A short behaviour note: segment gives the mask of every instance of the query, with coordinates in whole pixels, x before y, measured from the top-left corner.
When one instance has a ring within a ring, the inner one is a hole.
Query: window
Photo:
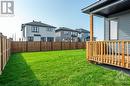
[[[73,37],[77,37],[78,35],[78,33],[76,32],[71,32],[71,36]]]
[[[34,32],[38,33],[39,31],[39,27],[33,26],[32,28],[32,32]]]
[[[54,37],[47,37],[47,42],[53,42],[54,41]]]
[[[51,28],[47,28],[47,31],[52,32],[54,30]]]
[[[117,35],[118,23],[117,19],[113,19],[111,20],[110,21],[110,40],[117,40]]]
[[[28,37],[28,41],[33,41],[34,39],[34,37]]]
[[[25,29],[23,29],[23,37],[25,37]]]
[[[41,41],[46,42],[46,37],[41,37]]]
[[[64,31],[64,35],[69,35],[69,32],[68,31]]]

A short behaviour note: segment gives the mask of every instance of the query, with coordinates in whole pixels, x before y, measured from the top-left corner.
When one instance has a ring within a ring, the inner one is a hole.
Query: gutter
[[[124,1],[126,0],[120,0],[116,2],[109,5],[103,7],[91,12],[91,14],[93,14],[99,11],[103,10],[107,8],[118,4],[123,2]]]
[[[102,1],[98,1],[89,6],[82,9],[81,8],[82,12],[86,12],[85,11],[90,9],[100,4],[107,2],[109,0],[100,0]]]

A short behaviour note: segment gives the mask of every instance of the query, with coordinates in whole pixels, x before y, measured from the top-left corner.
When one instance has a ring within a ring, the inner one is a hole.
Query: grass
[[[12,54],[12,55],[9,61],[4,70],[2,75],[0,77],[0,86],[130,86],[130,77],[125,74],[124,73],[108,69],[104,69],[103,67],[99,66],[86,62],[85,54],[85,50],[67,50],[63,51],[59,51],[41,52],[36,52],[24,53],[20,53]]]

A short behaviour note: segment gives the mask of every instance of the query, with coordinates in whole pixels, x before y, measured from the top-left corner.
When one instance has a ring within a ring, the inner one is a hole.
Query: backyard
[[[108,69],[97,65],[86,62],[86,57],[85,50],[81,50],[68,50],[58,51],[40,52],[36,52],[22,53],[18,53],[12,54],[10,59],[5,68],[2,75],[0,77],[0,86],[126,86],[130,85],[130,77],[122,72],[117,71]]]

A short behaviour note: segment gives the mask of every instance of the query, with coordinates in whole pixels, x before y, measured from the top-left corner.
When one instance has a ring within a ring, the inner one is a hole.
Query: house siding
[[[104,21],[105,19],[104,24],[105,24],[104,27],[104,40],[109,40],[110,39],[109,34],[110,34],[109,31],[110,33],[109,27],[110,27],[109,23],[109,19],[105,18]]]
[[[124,14],[126,15],[119,16],[119,27],[118,25],[119,30],[118,35],[119,33],[119,40],[130,40],[130,13],[128,14]]]
[[[110,24],[109,20],[113,18],[118,18],[118,31],[117,29],[118,33],[117,31],[118,39],[119,40],[130,40],[130,11],[126,11],[121,13],[120,13],[109,16],[109,18],[105,18],[105,22],[104,20],[105,24],[104,29],[104,40],[109,40],[110,36],[110,29],[109,28],[111,27],[109,26]]]
[[[77,41],[78,37],[78,32],[66,31],[60,31],[55,33],[57,34],[56,37],[56,41],[61,41],[68,42],[72,41],[73,42],[77,42],[78,40]],[[73,37],[73,40],[70,39],[72,39],[72,34],[75,34],[76,36],[77,37]]]
[[[31,37],[35,37],[34,40],[35,41],[40,41],[41,39],[41,37],[47,37],[45,38],[50,37],[56,38],[55,37],[55,28],[51,28],[54,30],[52,31],[47,31],[47,28],[49,27],[39,27],[39,32],[37,33],[38,32],[34,33],[36,32],[32,32],[32,28],[31,30],[32,26],[26,25],[25,28],[25,37],[24,37],[26,41],[27,39],[27,38],[31,36]],[[41,36],[38,37],[34,36],[34,34],[37,34]]]

